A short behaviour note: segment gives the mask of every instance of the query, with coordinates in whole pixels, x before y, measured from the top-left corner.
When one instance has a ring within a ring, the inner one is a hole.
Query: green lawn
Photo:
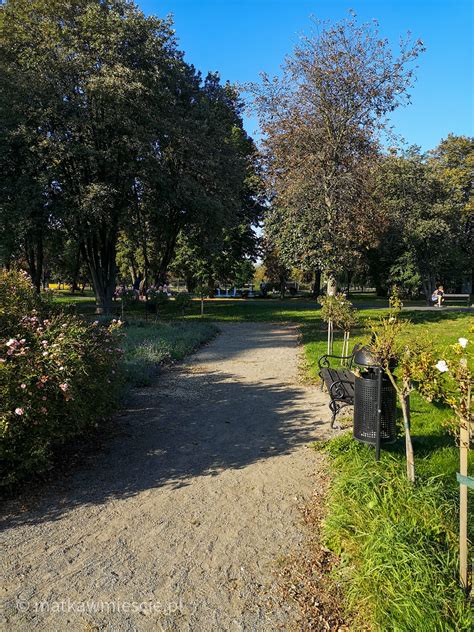
[[[443,311],[428,310],[424,311],[403,311],[401,317],[410,321],[410,325],[407,330],[407,336],[411,335],[432,340],[436,349],[441,352],[447,347],[455,343],[459,337],[469,337],[469,329],[474,325],[474,314],[469,312],[449,310]],[[308,365],[308,374],[312,377],[317,377],[317,359],[326,352],[327,344],[327,336],[324,324],[316,312],[314,317],[303,319],[302,332],[305,355]],[[367,309],[357,311],[361,322],[361,327],[351,335],[350,347],[359,342],[368,342],[369,337],[365,329],[371,319],[375,320],[386,314],[386,310],[375,310]],[[342,344],[342,334],[336,331],[334,341],[334,355],[341,354]]]
[[[124,364],[126,380],[129,386],[147,386],[151,384],[156,373],[157,367],[161,364],[179,360],[195,350],[217,334],[217,329],[214,325],[204,322],[158,322],[132,321],[124,327]]]
[[[380,464],[375,462],[373,448],[355,442],[349,432],[323,445],[331,460],[332,482],[328,498],[328,513],[324,527],[327,544],[340,555],[340,564],[334,573],[345,586],[346,603],[355,629],[367,623],[373,630],[422,631],[470,630],[474,628],[473,613],[457,583],[458,520],[457,513],[459,488],[456,481],[459,459],[459,451],[445,424],[452,416],[450,409],[426,402],[416,392],[411,396],[412,430],[417,480],[414,486],[407,482],[405,472],[404,443],[402,438],[387,450],[383,450]],[[411,317],[407,334],[419,338],[429,336],[440,353],[462,336],[473,339],[469,332],[474,322],[472,315],[464,312],[430,312],[403,313],[403,317]],[[302,327],[308,374],[314,380],[317,374],[317,358],[326,352],[325,332],[312,323]],[[367,335],[359,331],[353,338],[352,343],[367,340]],[[474,537],[474,512],[471,512],[470,534]],[[341,342],[336,340],[335,353],[340,352]],[[379,313],[363,314],[364,320]]]
[[[171,320],[178,319],[190,320],[256,322],[286,322],[305,323],[320,322],[319,311],[313,298],[309,297],[289,297],[282,301],[276,298],[258,299],[205,299],[204,304],[204,317],[200,313],[200,300],[194,299],[190,308],[186,312],[184,316],[177,310],[172,298],[159,314],[160,320]],[[76,312],[88,315],[94,314],[95,308],[95,302],[92,292],[86,291],[84,296],[77,294],[73,295],[68,292],[62,290],[53,292],[53,301],[61,305],[75,306]],[[387,299],[375,297],[373,293],[354,293],[350,299],[356,306],[360,306],[360,312],[363,318],[369,317],[371,312],[370,307],[377,308],[388,307]],[[124,312],[125,318],[146,318],[145,304],[141,302],[131,306],[126,306]],[[433,310],[412,313],[415,320],[424,319],[426,313],[430,322],[438,317],[444,319],[446,313],[457,313],[450,309],[437,312]],[[122,316],[122,307],[120,302],[115,302],[113,311],[115,316]],[[405,306],[424,306],[423,301],[406,301]],[[148,319],[153,320],[154,316],[148,314]]]

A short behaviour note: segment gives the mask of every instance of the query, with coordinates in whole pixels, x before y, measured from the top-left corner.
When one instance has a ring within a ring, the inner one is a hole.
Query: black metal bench
[[[355,345],[350,356],[339,356],[326,354],[320,357],[318,361],[319,373],[321,380],[321,391],[326,386],[330,399],[329,407],[332,413],[331,428],[334,428],[335,418],[342,408],[353,405],[354,401],[354,393],[355,375],[351,369],[354,360],[354,356],[361,345]],[[341,366],[337,368],[331,366],[331,360],[345,361],[345,366]]]
[[[468,307],[470,303],[470,294],[444,294],[443,297],[443,302],[465,302]]]

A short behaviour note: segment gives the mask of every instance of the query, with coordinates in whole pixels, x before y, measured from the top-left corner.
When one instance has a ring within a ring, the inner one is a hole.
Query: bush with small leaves
[[[192,302],[191,295],[185,292],[181,292],[176,295],[175,300],[175,304],[177,309],[184,315],[186,309],[190,307]]]
[[[80,317],[54,312],[48,317],[41,308],[41,300],[29,292],[29,281],[20,274],[13,272],[0,272],[0,295],[4,295],[7,289],[18,298],[2,307],[0,341],[0,485],[10,485],[21,479],[50,468],[54,449],[91,429],[111,411],[117,399],[121,362],[120,321],[113,321],[107,326],[87,322]]]

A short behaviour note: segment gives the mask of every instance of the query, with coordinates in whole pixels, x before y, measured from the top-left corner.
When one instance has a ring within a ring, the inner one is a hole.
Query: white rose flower
[[[439,360],[436,365],[435,365],[438,370],[443,373],[449,370],[446,361],[442,360]]]
[[[466,348],[466,347],[468,343],[468,339],[464,338],[460,338],[459,337],[458,342],[462,348]]]

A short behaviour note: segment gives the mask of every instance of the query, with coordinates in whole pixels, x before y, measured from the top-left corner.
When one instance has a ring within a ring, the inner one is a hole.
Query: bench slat
[[[339,382],[340,380],[344,380],[343,387],[345,396],[344,399],[354,399],[354,393],[355,375],[351,371],[344,369],[339,369],[339,370],[328,368],[321,369],[321,377],[324,381],[328,389],[335,383]]]

